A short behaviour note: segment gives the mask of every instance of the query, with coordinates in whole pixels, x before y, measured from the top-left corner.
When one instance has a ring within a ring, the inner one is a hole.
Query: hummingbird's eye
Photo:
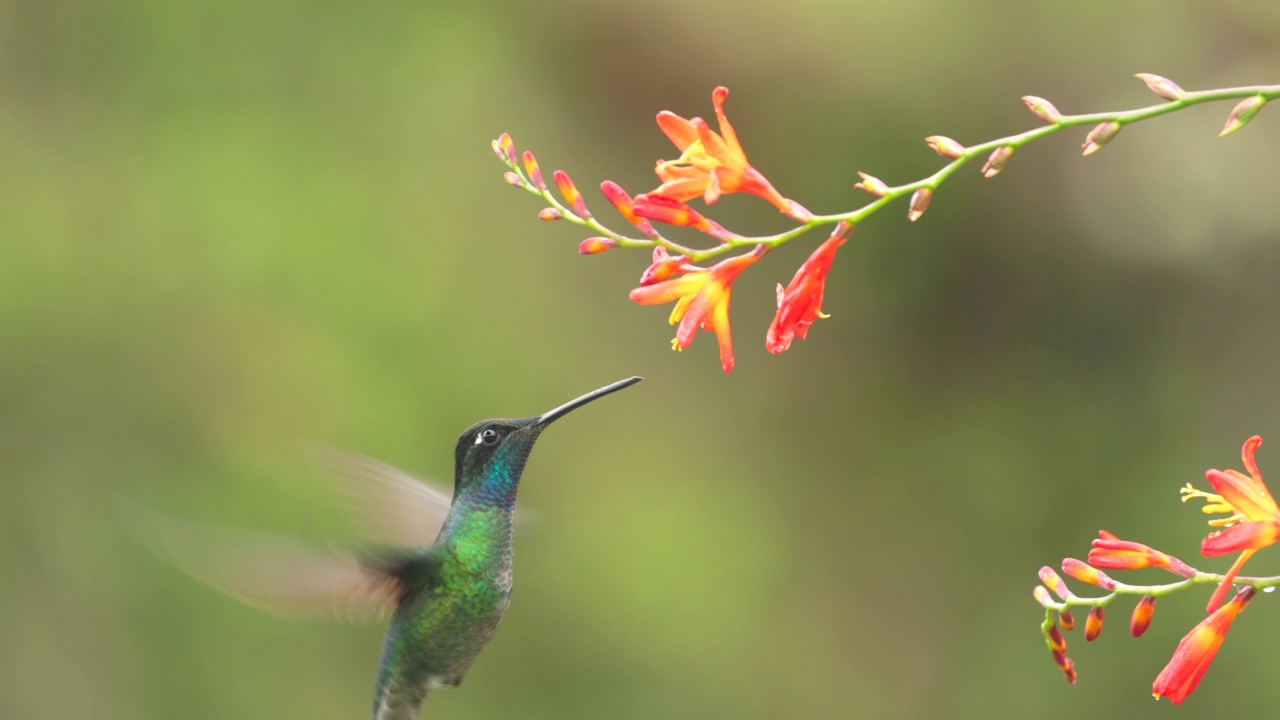
[[[492,429],[485,429],[477,435],[476,444],[494,445],[498,439],[498,433]]]

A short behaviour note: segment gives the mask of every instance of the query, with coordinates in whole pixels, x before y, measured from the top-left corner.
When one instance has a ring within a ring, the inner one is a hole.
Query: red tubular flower
[[[1105,613],[1102,607],[1094,606],[1090,611],[1086,619],[1084,637],[1087,642],[1091,642],[1098,637],[1102,629]]]
[[[1151,687],[1155,698],[1165,697],[1175,704],[1179,704],[1192,694],[1212,663],[1232,623],[1254,595],[1254,588],[1248,587],[1241,590],[1232,601],[1214,612],[1196,626],[1181,640],[1168,664],[1159,674]]]
[[[601,192],[620,214],[639,230],[648,237],[653,238],[656,234],[649,221],[636,215],[632,198],[616,183],[606,180],[599,185]]]
[[[657,245],[652,252],[652,263],[642,274],[639,284],[645,286],[666,280],[678,272],[691,272],[701,269],[688,264],[688,258],[684,255],[671,256],[665,248]]]
[[[1174,557],[1139,543],[1121,540],[1116,536],[1104,530],[1099,530],[1099,538],[1092,541],[1093,548],[1088,554],[1088,564],[1096,568],[1115,569],[1138,569],[1152,567],[1162,568],[1184,577],[1194,577],[1196,571]]]
[[[807,211],[781,195],[764,176],[750,165],[734,131],[724,112],[724,103],[729,91],[724,87],[718,87],[713,91],[712,100],[721,133],[712,131],[706,121],[699,117],[687,119],[665,110],[657,115],[657,124],[682,154],[676,161],[658,161],[655,171],[662,183],[652,194],[682,202],[701,196],[709,204],[716,202],[722,194],[741,192],[753,194],[770,202],[786,214],[807,220]]]
[[[734,366],[729,319],[729,312],[732,283],[743,270],[763,256],[764,251],[758,249],[753,252],[729,258],[708,269],[686,266],[681,268],[683,275],[649,285],[643,285],[632,290],[629,297],[642,306],[676,301],[669,320],[671,324],[679,324],[672,348],[680,351],[690,345],[698,328],[713,331],[718,340],[722,365],[727,374]]]
[[[671,225],[691,227],[701,231],[721,242],[725,242],[734,237],[726,229],[703,216],[687,204],[663,196],[640,194],[634,199],[632,211],[638,217]]]
[[[1202,541],[1202,554],[1211,557],[1239,551],[1241,553],[1213,594],[1207,607],[1207,612],[1213,612],[1220,606],[1235,578],[1247,560],[1258,550],[1276,543],[1280,538],[1280,508],[1267,489],[1255,459],[1256,450],[1262,443],[1262,437],[1254,436],[1244,442],[1241,460],[1250,474],[1246,475],[1235,470],[1208,470],[1205,476],[1217,494],[1206,493],[1195,489],[1189,485],[1182,490],[1183,501],[1195,497],[1208,501],[1203,510],[1207,513],[1221,513],[1229,516],[1209,521],[1212,526],[1229,526],[1224,530],[1212,533]]]
[[[778,285],[778,310],[767,332],[766,347],[771,353],[778,354],[788,349],[795,338],[805,338],[810,325],[817,319],[827,317],[821,311],[826,276],[834,259],[837,248],[845,242],[854,227],[842,221],[825,242],[816,249],[799,269],[785,290]]]

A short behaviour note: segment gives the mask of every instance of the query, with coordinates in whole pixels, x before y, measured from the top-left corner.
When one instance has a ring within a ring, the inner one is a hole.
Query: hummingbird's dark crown
[[[538,423],[538,417],[515,419],[494,419],[482,421],[469,428],[460,436],[455,449],[455,499],[463,492],[487,485],[499,495],[515,497],[511,491],[518,482],[532,447],[544,426]]]

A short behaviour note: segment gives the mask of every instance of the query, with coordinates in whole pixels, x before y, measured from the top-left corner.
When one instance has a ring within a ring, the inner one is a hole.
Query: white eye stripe
[[[474,444],[478,445],[482,443],[483,441],[483,433],[481,432],[477,434],[474,443]]]

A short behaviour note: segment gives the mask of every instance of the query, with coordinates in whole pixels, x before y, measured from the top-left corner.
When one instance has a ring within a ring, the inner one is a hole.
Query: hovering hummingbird
[[[372,716],[374,720],[412,720],[433,688],[458,685],[501,622],[508,607],[512,584],[513,523],[518,485],[532,447],[548,424],[577,408],[642,380],[633,376],[601,388],[533,418],[484,420],[467,429],[458,439],[455,452],[455,481],[452,499],[405,473],[373,460],[346,454],[331,454],[330,459],[344,482],[342,488],[382,539],[397,546],[352,553],[322,552],[292,539],[179,522],[137,507],[125,507],[125,519],[142,541],[167,556],[192,575],[251,604],[285,615],[340,613],[358,616],[391,614],[376,678]]]

